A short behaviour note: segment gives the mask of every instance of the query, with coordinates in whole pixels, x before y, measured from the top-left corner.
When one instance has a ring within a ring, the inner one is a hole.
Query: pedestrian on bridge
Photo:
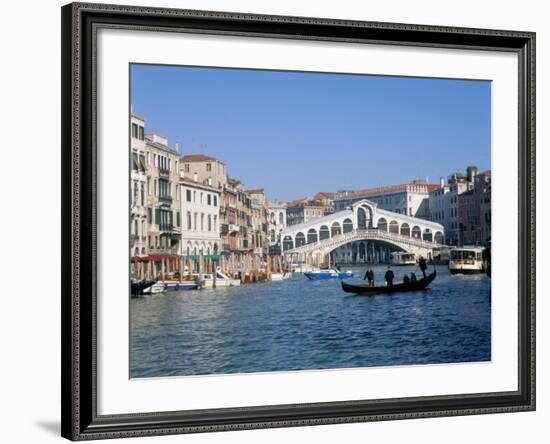
[[[374,273],[371,267],[369,267],[364,277],[364,280],[368,280],[368,286],[374,286]]]
[[[385,279],[388,287],[393,285],[394,274],[390,267],[388,267],[388,269],[385,274]]]

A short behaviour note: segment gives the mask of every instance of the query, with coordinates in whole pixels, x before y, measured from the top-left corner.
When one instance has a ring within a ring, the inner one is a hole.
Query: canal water
[[[484,275],[452,276],[444,266],[439,266],[437,278],[426,291],[368,297],[352,295],[342,292],[339,280],[309,281],[300,273],[284,281],[249,284],[238,287],[176,292],[130,299],[130,373],[132,378],[345,368],[487,361],[491,359],[491,304],[490,279]],[[342,270],[352,269],[356,275],[350,282],[360,282],[366,268],[341,266]],[[406,272],[414,271],[416,266],[393,267],[398,283]],[[374,266],[377,284],[382,284],[386,266]]]

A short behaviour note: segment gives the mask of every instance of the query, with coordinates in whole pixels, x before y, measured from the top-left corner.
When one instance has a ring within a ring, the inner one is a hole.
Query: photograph
[[[325,72],[129,63],[129,137],[127,178],[129,201],[128,294],[109,296],[129,299],[129,375],[130,379],[337,370],[378,367],[481,363],[492,361],[491,282],[491,236],[492,82],[486,79],[434,78]]]

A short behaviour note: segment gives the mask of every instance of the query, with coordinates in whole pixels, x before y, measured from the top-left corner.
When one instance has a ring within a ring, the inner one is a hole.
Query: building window
[[[138,138],[138,125],[134,123],[132,123],[132,137],[136,139]]]
[[[185,165],[184,163],[184,171],[188,173],[190,172],[190,166],[187,162]]]
[[[217,196],[215,195],[213,195],[213,205],[216,206],[217,206]]]
[[[181,222],[180,219],[180,214],[178,211],[176,214],[176,220],[177,224],[176,222],[177,227],[180,227]]]
[[[211,163],[207,163],[206,166],[206,170],[207,172],[211,172],[212,170],[212,165]]]
[[[187,189],[186,192],[186,198],[187,202],[191,202],[191,190]]]
[[[197,230],[197,213],[194,213],[194,230]]]
[[[211,205],[211,196],[209,193],[207,196],[207,204],[210,205]]]
[[[203,231],[204,231],[204,213],[201,213],[201,221],[200,230]]]
[[[144,128],[143,126],[139,126],[139,140],[144,140]]]
[[[191,216],[191,212],[188,211],[187,214],[187,228],[188,230],[192,230],[192,223]]]
[[[211,215],[208,215],[208,231],[212,231],[212,220]]]

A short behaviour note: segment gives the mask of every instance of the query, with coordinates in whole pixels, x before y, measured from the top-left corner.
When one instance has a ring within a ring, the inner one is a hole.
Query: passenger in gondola
[[[368,280],[368,285],[372,287],[373,285],[374,287],[374,273],[372,269],[372,268],[369,267],[369,268],[365,274],[364,279],[364,280]]]
[[[417,281],[416,274],[413,272],[411,272],[410,282],[415,282]]]
[[[390,267],[388,267],[388,269],[385,274],[385,279],[388,287],[393,285],[394,274]]]
[[[424,256],[420,256],[419,259],[419,266],[423,274],[423,277],[426,278],[426,274],[427,266],[426,260],[422,257]]]
[[[406,284],[408,284],[410,281],[409,276],[406,274],[405,274],[403,279],[403,283]]]

